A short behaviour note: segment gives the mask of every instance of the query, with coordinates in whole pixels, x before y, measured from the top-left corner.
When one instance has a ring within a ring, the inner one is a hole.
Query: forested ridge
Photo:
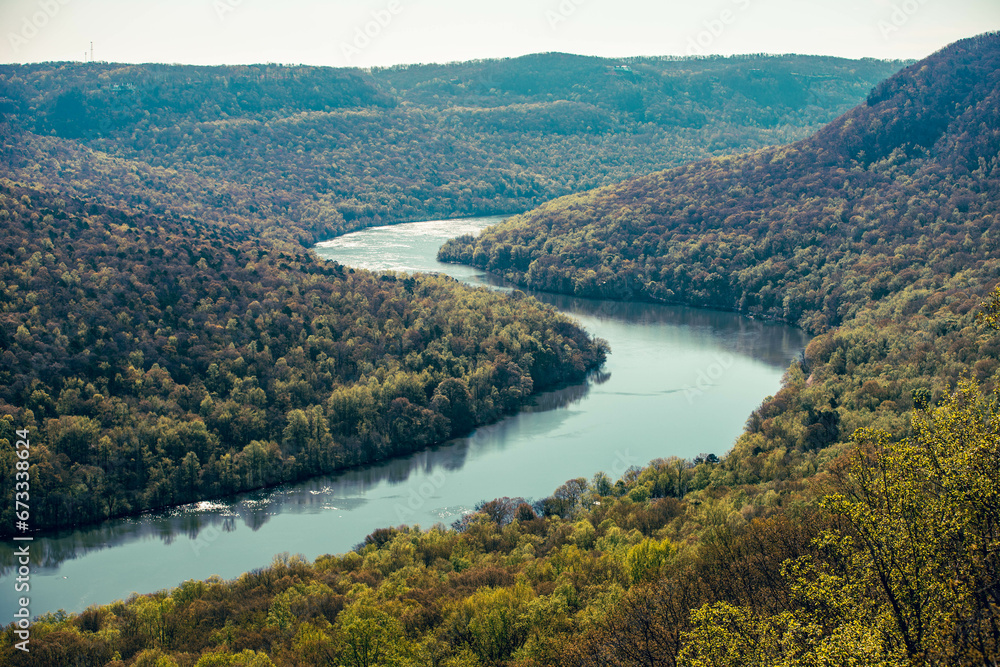
[[[10,178],[73,187],[73,174],[114,157],[128,176],[166,168],[209,208],[228,205],[226,198],[243,199],[266,224],[300,227],[317,239],[373,223],[522,211],[547,200],[702,157],[786,142],[801,137],[860,101],[873,85],[901,67],[903,62],[796,56],[756,56],[724,58],[609,60],[561,54],[543,54],[520,58],[366,71],[302,66],[257,65],[222,67],[61,63],[0,66],[0,108],[14,137],[6,152],[27,157],[7,160]],[[62,155],[55,170],[38,170],[32,148]],[[160,184],[150,184],[154,204],[171,197]]]
[[[463,433],[519,408],[534,390],[581,378],[604,359],[604,348],[567,319],[530,298],[511,298],[483,289],[471,289],[445,277],[377,275],[322,261],[293,243],[263,240],[237,226],[132,214],[6,183],[0,185],[0,219],[4,228],[0,274],[0,406],[4,443],[2,480],[12,501],[15,427],[32,430],[32,524],[35,528],[67,526],[294,480],[413,451]],[[12,530],[14,503],[3,506],[4,530]]]
[[[550,497],[532,504],[515,497],[484,502],[451,528],[380,528],[349,554],[319,557],[314,563],[282,554],[269,566],[230,580],[189,581],[176,588],[93,608],[76,615],[48,614],[33,624],[31,655],[15,654],[13,625],[0,638],[3,655],[27,665],[173,665],[267,667],[274,665],[412,665],[474,667],[487,665],[585,667],[688,665],[983,665],[998,655],[996,624],[999,612],[996,571],[1000,420],[997,402],[970,380],[935,405],[914,410],[907,438],[895,439],[876,428],[857,431],[853,451],[839,458],[826,474],[796,481],[784,479],[783,456],[773,457],[766,484],[740,485],[741,457],[656,460],[613,483],[604,475],[568,481]],[[798,401],[815,388],[806,386],[799,367],[793,367],[781,400]]]
[[[637,299],[723,308],[785,321],[818,333],[844,322],[868,302],[922,281],[977,268],[996,251],[1000,135],[997,129],[997,92],[1000,55],[995,34],[957,43],[879,84],[862,104],[808,138],[788,146],[703,161],[589,192],[558,199],[472,238],[453,240],[441,249],[440,258],[479,266],[527,287],[602,298]]]
[[[749,416],[745,430],[727,456],[656,460],[613,481],[605,475],[569,481],[537,503],[514,497],[485,501],[453,526],[378,529],[352,552],[307,563],[293,556],[228,582],[215,578],[73,614],[50,614],[34,623],[30,656],[15,653],[12,625],[0,637],[2,655],[32,665],[346,665],[564,667],[758,665],[979,665],[995,663],[1000,655],[1000,486],[1000,407],[996,394],[1000,364],[1000,262],[993,245],[1000,110],[996,94],[1000,36],[987,35],[952,45],[875,88],[866,103],[801,143],[740,157],[719,158],[557,202],[445,250],[446,257],[474,262],[527,284],[588,294],[713,305],[798,323],[818,334],[785,375],[782,388]],[[177,214],[202,205],[175,193]],[[254,212],[245,208],[247,226],[258,230]],[[122,161],[104,163],[101,169],[129,169]]]
[[[603,358],[603,347],[528,299],[511,302],[467,291],[440,279],[383,280],[322,264],[304,251],[315,240],[383,220],[522,208],[554,195],[703,153],[708,132],[731,132],[717,151],[785,138],[833,114],[901,63],[789,56],[718,59],[641,59],[619,72],[612,61],[551,54],[518,59],[372,71],[272,66],[207,67],[62,63],[0,66],[0,165],[3,171],[4,285],[2,396],[9,412],[39,428],[36,529],[89,521],[286,481],[411,450],[462,432],[516,408],[533,390],[581,376]],[[743,121],[730,104],[736,93],[756,100]],[[654,118],[655,106],[669,103],[698,113]]]

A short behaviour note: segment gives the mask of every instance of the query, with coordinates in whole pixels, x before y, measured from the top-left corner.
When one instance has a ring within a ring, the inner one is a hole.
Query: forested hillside
[[[1,399],[10,413],[39,429],[37,527],[83,522],[275,483],[389,456],[444,439],[514,409],[534,390],[582,375],[602,359],[604,348],[527,298],[515,302],[426,277],[395,282],[320,264],[304,250],[318,239],[381,220],[519,209],[553,196],[713,151],[779,141],[837,113],[900,63],[797,57],[633,61],[624,70],[611,61],[550,54],[519,59],[374,71],[272,66],[208,67],[74,63],[0,66],[0,166],[3,172],[4,313]],[[653,117],[653,110],[668,102],[693,114]],[[751,98],[745,117],[733,112],[733,95]]]
[[[453,526],[385,528],[374,532],[352,552],[306,563],[292,556],[228,582],[210,579],[66,616],[52,613],[33,625],[30,665],[96,664],[121,666],[430,665],[445,667],[626,667],[764,665],[979,666],[1000,660],[1000,468],[1000,333],[1000,258],[993,240],[1000,187],[1000,34],[958,42],[877,86],[865,102],[812,136],[791,146],[705,161],[553,202],[475,238],[451,242],[442,256],[476,263],[524,284],[582,294],[712,305],[797,323],[818,334],[784,376],[783,387],[749,416],[744,432],[724,458],[659,459],[614,481],[605,475],[570,481],[535,503],[505,497],[486,502]],[[407,284],[358,274],[330,275],[279,237],[288,266],[290,321],[311,280],[371,282],[397,295]],[[378,73],[396,88],[421,85],[421,99],[461,99],[471,77],[446,79],[429,66]],[[158,181],[171,205],[137,198],[133,208],[163,206],[162,221],[206,207],[212,196],[171,190],[168,167],[149,167],[142,178]],[[246,189],[223,214],[255,231],[233,249],[270,232]],[[535,93],[494,79],[483,86],[510,106],[532,104],[519,96]],[[129,173],[130,161],[101,156],[90,173]],[[6,207],[20,214],[40,205],[11,186]],[[246,257],[217,268],[209,248],[202,271],[236,271]],[[190,182],[224,188],[216,174],[187,172]],[[0,636],[0,655],[13,659],[13,625]],[[123,397],[143,411],[164,398]],[[273,189],[259,196],[278,211],[282,199]],[[240,321],[231,332],[218,316],[219,336],[240,336]],[[44,146],[70,151],[64,139],[47,136]],[[288,223],[297,239],[308,235],[308,223]],[[33,143],[18,158],[28,174]],[[208,318],[225,304],[201,303]],[[412,288],[426,291],[435,281],[420,278]]]
[[[527,287],[605,298],[638,299],[730,309],[800,325],[819,333],[852,317],[867,303],[919,283],[931,289],[959,270],[974,270],[988,279],[991,271],[984,263],[995,256],[1000,223],[997,214],[1000,173],[997,90],[1000,83],[1000,50],[993,35],[958,43],[909,68],[873,89],[866,102],[810,137],[789,146],[699,162],[593,191],[558,199],[481,234],[452,241],[441,250],[440,259],[474,264]]]
[[[864,103],[809,138],[791,146],[697,163],[548,204],[473,238],[457,239],[442,249],[441,257],[483,266],[524,285],[590,295],[715,306],[796,323],[818,334],[786,376],[782,390],[755,410],[732,451],[713,470],[704,490],[683,495],[685,519],[669,519],[649,535],[695,545],[686,564],[647,588],[628,594],[596,629],[577,665],[838,664],[985,664],[998,658],[997,562],[1000,546],[995,524],[998,339],[976,319],[995,325],[1000,259],[994,239],[1000,198],[1000,35],[989,34],[955,43],[877,86]],[[736,579],[763,576],[738,588],[695,573],[706,565]],[[792,535],[770,535],[775,525],[787,525]],[[747,539],[759,553],[743,553]]]
[[[0,406],[4,464],[0,479],[12,501],[15,428],[32,429],[32,517],[35,528],[67,526],[289,481],[412,451],[463,433],[519,408],[534,390],[582,377],[603,360],[605,349],[565,318],[529,298],[510,298],[484,289],[474,290],[444,277],[376,275],[325,262],[292,243],[262,240],[243,228],[186,218],[140,216],[9,184],[0,184],[0,254]],[[3,503],[4,531],[12,530],[14,503]]]
[[[74,616],[48,615],[33,625],[31,656],[15,655],[13,625],[0,636],[0,654],[28,665],[160,665],[164,666],[383,665],[608,667],[876,665],[882,667],[991,664],[1000,649],[995,627],[1000,618],[996,566],[1000,468],[1000,411],[975,383],[966,383],[937,407],[914,411],[910,437],[896,441],[875,429],[858,432],[856,453],[841,457],[828,473],[803,481],[782,480],[786,463],[779,449],[769,455],[766,484],[741,485],[741,457],[730,455],[722,462],[661,459],[614,482],[603,475],[570,481],[533,506],[515,497],[485,502],[453,527],[378,529],[352,552],[310,562],[279,555],[272,565],[231,580],[189,581],[174,589],[93,608]],[[787,405],[820,388],[806,384],[800,367],[794,367],[779,399]],[[775,428],[806,429],[785,415],[771,403]],[[827,381],[822,391],[842,388]]]
[[[37,170],[38,159],[7,161],[8,177],[68,187],[93,163],[118,157],[128,173],[168,168],[187,182],[199,181],[188,195],[196,198],[206,191],[249,194],[254,212],[268,223],[306,228],[315,238],[373,223],[440,217],[522,211],[550,199],[703,157],[786,142],[801,137],[860,101],[871,87],[900,68],[903,62],[791,56],[616,61],[559,54],[546,54],[513,59],[365,71],[309,67],[255,66],[209,67],[75,63],[0,66],[0,107],[14,136],[7,150],[62,154],[56,170]],[[227,208],[228,200],[205,195],[206,208]],[[169,196],[153,184],[154,201]]]

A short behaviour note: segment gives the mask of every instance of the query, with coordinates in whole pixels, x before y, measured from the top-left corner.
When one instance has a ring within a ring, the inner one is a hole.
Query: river
[[[438,522],[450,524],[481,500],[502,496],[545,497],[568,479],[606,472],[615,479],[631,466],[674,455],[689,458],[703,452],[721,455],[730,448],[750,412],[779,388],[782,373],[808,340],[803,332],[793,328],[721,312],[659,305],[586,300],[557,295],[534,295],[572,316],[593,334],[608,340],[613,350],[605,366],[586,382],[541,394],[518,414],[435,448],[406,457],[296,484],[36,537],[31,546],[30,610],[34,616],[59,609],[77,613],[87,607],[215,575],[227,578],[268,565],[277,553],[303,554],[308,559],[349,550],[377,527],[407,523],[428,527]],[[470,284],[507,289],[476,269],[436,262],[436,251],[447,238],[475,232],[501,218],[480,218],[451,221],[431,221],[367,229],[319,244],[315,250],[320,255],[357,269],[442,272]],[[14,610],[13,547],[0,544],[0,618],[9,623]]]

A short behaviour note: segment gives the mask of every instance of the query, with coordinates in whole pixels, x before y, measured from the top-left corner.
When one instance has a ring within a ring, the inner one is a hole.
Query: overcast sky
[[[1000,28],[1000,0],[528,0],[175,0],[0,0],[0,62],[85,60],[92,41],[96,61],[204,64],[278,63],[365,67],[420,62],[441,62],[554,51],[603,56],[721,54],[770,52],[887,58],[921,58],[957,39]]]

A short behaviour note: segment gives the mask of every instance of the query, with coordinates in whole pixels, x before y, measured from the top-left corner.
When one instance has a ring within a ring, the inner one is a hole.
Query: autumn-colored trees
[[[453,239],[440,250],[440,259],[476,265],[523,286],[590,297],[644,300],[728,309],[790,322],[818,333],[846,321],[868,303],[925,280],[940,282],[940,278],[970,267],[992,276],[985,263],[995,250],[992,238],[999,232],[998,182],[995,97],[1000,50],[996,34],[961,41],[893,76],[860,105],[809,138],[788,146],[699,162],[553,201],[484,231],[479,237]]]
[[[781,569],[791,595],[785,608],[770,616],[757,606],[736,606],[723,602],[705,605],[692,614],[692,629],[686,634],[680,662],[691,665],[764,663],[798,665],[857,660],[880,665],[940,664],[988,664],[1000,652],[1000,598],[996,597],[997,576],[995,561],[1000,550],[997,531],[997,449],[1000,433],[995,397],[985,397],[976,383],[966,382],[938,408],[914,416],[914,436],[894,442],[885,432],[861,429],[855,436],[857,449],[839,472],[834,492],[821,501],[826,511],[843,520],[814,538],[816,553],[786,560]]]
[[[7,185],[0,194],[4,263],[0,268],[0,337],[5,345],[0,362],[0,400],[20,428],[32,429],[34,484],[33,516],[38,527],[88,521],[274,484],[408,452],[439,442],[517,409],[535,389],[581,378],[602,359],[606,349],[564,318],[529,298],[467,288],[448,278],[379,276],[325,263],[282,241],[262,242],[244,227],[138,215]],[[6,433],[2,447],[11,449],[15,439]]]
[[[522,234],[519,223],[451,247],[468,259],[569,291],[722,305],[787,319],[823,332],[789,368],[780,391],[762,402],[729,455],[685,461],[667,457],[619,478],[573,479],[534,504],[515,497],[484,501],[452,529],[378,529],[352,552],[307,563],[288,556],[228,583],[215,578],[67,616],[54,613],[34,623],[31,664],[254,665],[628,666],[777,664],[978,665],[998,660],[996,447],[1000,425],[991,394],[998,384],[1000,340],[976,327],[976,306],[1000,276],[992,249],[996,133],[971,131],[993,118],[990,103],[955,111],[952,95],[992,84],[995,36],[962,43],[872,94],[868,105],[814,140],[806,156],[803,145],[680,170],[608,194],[605,227],[594,226],[590,197],[560,203],[530,218],[552,220],[551,236]],[[6,185],[1,215],[11,232],[2,269],[4,408],[18,417],[0,420],[0,439],[29,418],[44,441],[32,469],[32,486],[63,510],[120,513],[200,488],[234,489],[315,468],[392,453],[500,413],[538,386],[580,373],[601,356],[601,347],[532,302],[463,290],[444,279],[379,277],[311,262],[292,241],[309,236],[297,219],[286,233],[259,227],[249,199],[232,198],[235,214],[204,220],[190,214],[200,204],[174,192],[148,217]],[[421,95],[465,94],[453,83],[423,76],[435,67],[392,75],[425,77]],[[503,94],[526,95],[552,78],[539,71],[524,80],[493,83]],[[538,110],[521,98],[489,119],[506,124]],[[58,141],[33,138],[27,150],[66,150],[68,170],[86,162]],[[942,75],[961,84],[907,107]],[[986,50],[976,77],[953,65]],[[644,233],[648,220],[669,220],[671,236]],[[0,635],[0,656],[14,655],[12,627]],[[286,194],[272,192],[258,202],[279,212]],[[172,127],[162,137],[169,150],[185,145]],[[637,99],[623,94],[620,111],[638,113]],[[96,173],[130,175],[127,167],[103,164]],[[523,194],[532,183],[511,178],[510,187]],[[747,202],[768,211],[750,216]]]
[[[860,101],[873,85],[901,67],[900,62],[791,56],[761,56],[721,59],[641,59],[631,63],[631,74],[614,73],[617,61],[548,54],[515,59],[394,68],[372,71],[266,65],[219,67],[67,63],[0,66],[0,118],[5,121],[0,162],[9,177],[53,187],[83,189],[92,197],[116,183],[105,204],[148,204],[149,210],[194,211],[197,217],[242,215],[263,226],[294,227],[311,241],[372,223],[524,210],[549,199],[712,155],[752,149],[796,139]]]
[[[35,424],[40,434],[38,526],[92,520],[269,484],[402,453],[459,433],[517,408],[532,391],[582,375],[607,351],[527,301],[482,295],[451,301],[447,296],[467,293],[439,279],[383,280],[317,261],[302,250],[316,239],[382,220],[524,208],[543,199],[706,154],[774,142],[836,113],[900,63],[802,58],[713,59],[684,64],[657,59],[633,63],[627,76],[598,60],[547,57],[452,65],[466,83],[440,85],[440,68],[398,68],[376,72],[264,66],[217,68],[59,64],[0,67],[3,108],[0,161],[4,176],[44,188],[28,190],[8,182],[0,212],[5,232],[2,301],[8,318],[0,329],[4,409]],[[707,92],[717,86],[756,99],[760,127],[745,124],[746,105],[706,129],[706,111],[731,98]],[[841,77],[805,115],[794,111],[814,72],[837,72]],[[692,112],[666,118],[661,97]],[[477,84],[496,73],[495,86]]]
[[[995,399],[969,380],[933,407],[913,413],[911,434],[900,439],[870,428],[857,431],[853,448],[810,486],[764,485],[769,491],[725,484],[726,462],[661,461],[626,473],[615,485],[599,474],[592,482],[574,479],[535,505],[545,517],[517,498],[486,501],[455,530],[406,528],[379,530],[348,555],[320,557],[313,565],[288,556],[233,581],[187,582],[177,589],[96,608],[68,618],[55,614],[35,622],[31,665],[55,665],[68,656],[117,656],[128,666],[155,659],[185,664],[297,664],[366,665],[571,665],[579,667],[767,664],[978,665],[996,658],[999,603],[996,594],[998,448],[1000,415]],[[674,499],[658,480],[686,469],[697,487]],[[0,651],[13,652],[12,625],[0,637]]]
[[[643,484],[639,475],[627,475],[621,492],[599,496],[596,484],[577,483],[581,503],[542,520],[529,511],[493,511],[517,504],[509,498],[491,502],[460,530],[402,528],[381,532],[346,556],[323,556],[313,564],[282,556],[270,567],[230,581],[186,582],[181,588],[101,607],[67,619],[52,615],[35,623],[32,665],[56,664],[56,655],[119,655],[125,664],[138,664],[154,653],[179,664],[231,664],[222,660],[262,660],[265,653],[276,664],[384,665],[388,664],[637,666],[789,664],[978,665],[997,657],[996,557],[998,550],[996,488],[1000,416],[995,402],[969,381],[939,406],[915,415],[913,436],[898,441],[870,430],[858,431],[856,450],[837,467],[819,506],[773,506],[749,521],[717,510],[735,501],[736,489],[689,493],[674,514],[662,514],[642,530],[624,528],[628,516],[648,511],[651,501],[634,502],[631,491]],[[8,625],[0,650],[11,652],[12,633]]]

